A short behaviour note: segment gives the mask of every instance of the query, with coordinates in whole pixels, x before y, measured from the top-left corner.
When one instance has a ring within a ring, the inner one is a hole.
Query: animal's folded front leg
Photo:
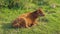
[[[32,24],[32,26],[34,26],[38,25],[38,23],[36,19]]]
[[[30,28],[29,27],[26,23],[26,28]]]

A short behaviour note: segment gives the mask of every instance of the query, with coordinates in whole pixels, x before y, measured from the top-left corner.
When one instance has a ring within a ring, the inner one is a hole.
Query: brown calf
[[[37,24],[36,20],[38,17],[39,16],[45,16],[45,14],[41,11],[43,10],[39,9],[33,12],[31,12],[24,14],[20,15],[17,19],[13,21],[12,26],[17,28],[20,27],[29,27],[33,25],[36,25]]]

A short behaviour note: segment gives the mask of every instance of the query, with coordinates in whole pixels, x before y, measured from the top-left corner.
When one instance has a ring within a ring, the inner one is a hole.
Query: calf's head
[[[43,13],[42,9],[39,9],[37,10],[36,11],[39,16],[45,16],[44,11]]]

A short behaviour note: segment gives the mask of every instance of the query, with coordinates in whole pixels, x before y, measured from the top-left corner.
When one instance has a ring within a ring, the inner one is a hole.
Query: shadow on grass
[[[1,28],[4,29],[15,29],[17,28],[13,28],[11,24],[12,23],[3,23]]]
[[[12,27],[12,23],[3,23],[1,28],[5,30],[8,29],[6,30],[15,29],[23,29],[21,28],[16,28]]]

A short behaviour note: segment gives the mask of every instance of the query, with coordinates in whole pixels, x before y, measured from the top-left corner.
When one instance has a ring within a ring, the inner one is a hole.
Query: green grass
[[[60,34],[60,6],[53,9],[54,8],[50,8],[50,6],[42,6],[42,7],[44,10],[46,16],[44,17],[40,17],[38,23],[40,24],[35,26],[34,26],[30,28],[12,28],[11,25],[12,21],[14,21],[14,19],[18,17],[20,15],[24,13],[30,12],[34,10],[34,9],[23,10],[17,9],[19,10],[5,8],[0,9],[0,34]],[[58,1],[53,0],[55,1],[55,3],[59,4],[60,2]],[[56,12],[55,13],[51,13],[49,14],[47,13],[52,11]],[[45,11],[48,10],[48,12]],[[43,21],[43,19],[44,19],[44,20]]]

